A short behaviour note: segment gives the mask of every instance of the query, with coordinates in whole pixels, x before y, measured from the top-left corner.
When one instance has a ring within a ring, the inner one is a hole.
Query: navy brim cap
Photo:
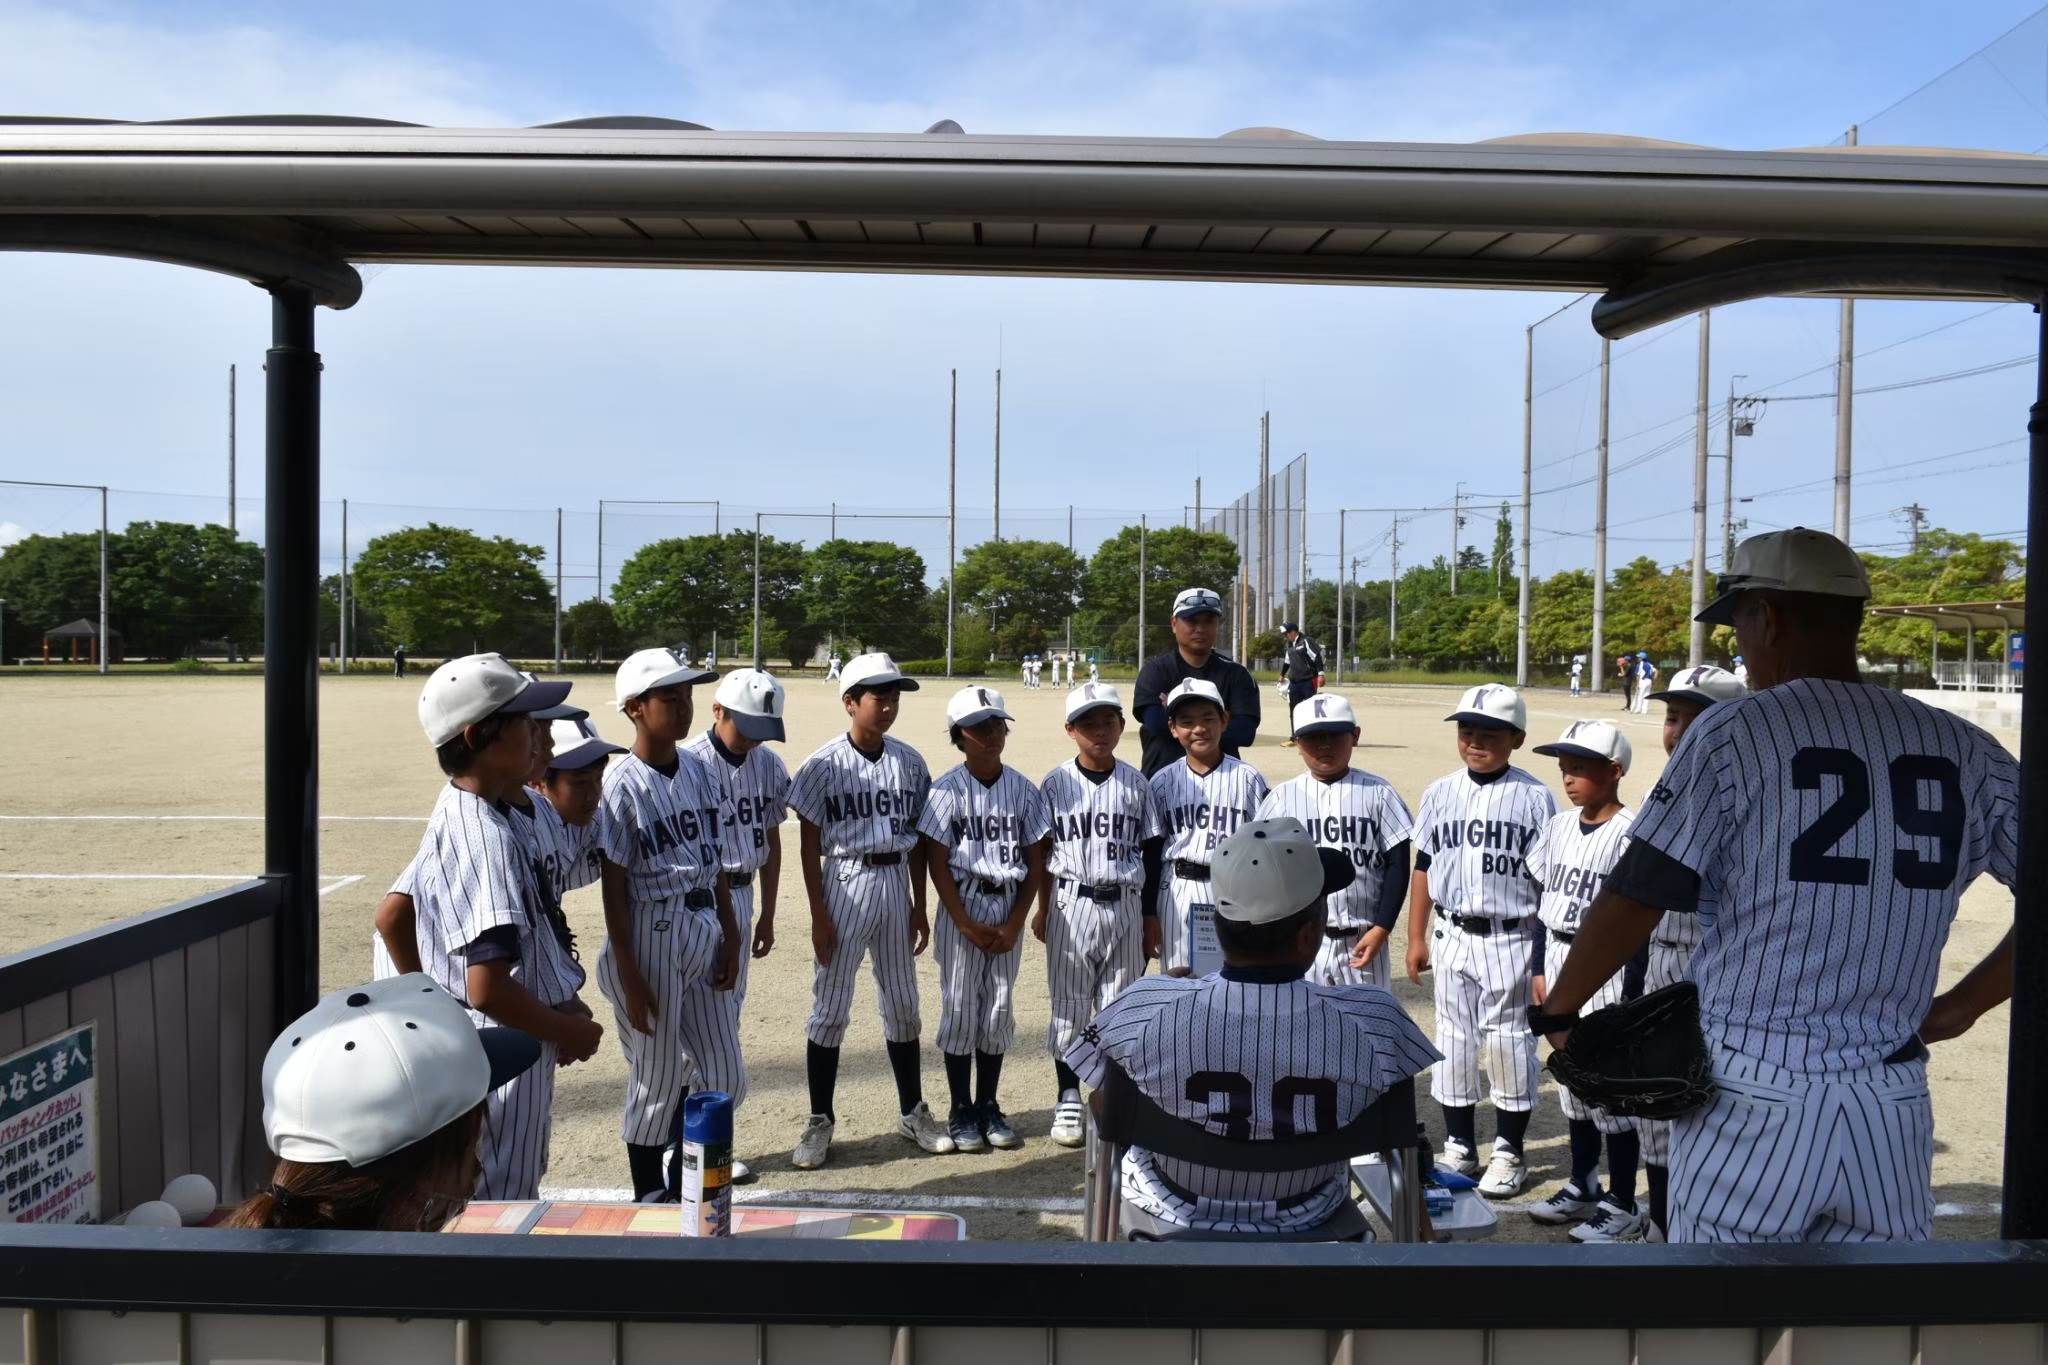
[[[572,771],[584,768],[612,755],[629,752],[628,748],[600,739],[590,739],[550,758],[548,767],[553,770]]]
[[[1614,757],[1584,746],[1565,743],[1551,743],[1532,746],[1531,753],[1549,757],[1575,756],[1606,762],[1619,762]]]
[[[1509,722],[1480,712],[1461,711],[1453,713],[1445,718],[1447,722],[1455,722],[1469,724],[1477,728],[1495,730],[1512,731],[1517,728]]]
[[[743,738],[760,742],[785,740],[786,736],[783,719],[775,716],[746,714],[728,708],[725,713]]]
[[[1354,722],[1338,720],[1321,720],[1297,727],[1292,731],[1293,736],[1298,737],[1312,734],[1338,732],[1350,732],[1359,728]]]
[[[534,719],[551,722],[557,720],[586,720],[590,714],[586,709],[566,704],[531,713]]]
[[[1649,693],[1645,700],[1666,702],[1677,701],[1691,702],[1704,706],[1715,704],[1718,699],[1702,692],[1686,689],[1674,689]]]
[[[536,680],[497,709],[493,714],[518,714],[531,715],[562,707],[571,689],[571,682],[545,682]],[[566,714],[560,718],[570,718]]]
[[[1698,623],[1732,626],[1738,600],[1745,589],[1737,588],[1724,592],[1706,605],[1693,619]]]
[[[507,1027],[488,1027],[478,1030],[478,1036],[491,1067],[490,1088],[495,1090],[524,1073],[538,1061],[541,1055],[541,1044],[527,1033]]]
[[[1326,896],[1342,890],[1351,885],[1356,878],[1357,870],[1349,856],[1340,850],[1318,847],[1318,853],[1324,869],[1324,885],[1322,894]]]

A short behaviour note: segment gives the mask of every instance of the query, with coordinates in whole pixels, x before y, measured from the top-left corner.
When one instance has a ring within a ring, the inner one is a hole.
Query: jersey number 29
[[[1892,761],[1887,771],[1894,825],[1910,839],[1935,839],[1939,850],[1931,859],[1912,847],[1894,847],[1890,871],[1899,885],[1915,890],[1943,890],[1951,886],[1956,875],[1966,819],[1958,767],[1946,757],[1903,754]],[[1857,753],[1839,748],[1811,747],[1798,750],[1790,761],[1793,788],[1806,791],[1823,791],[1823,778],[1838,779],[1840,793],[1790,845],[1788,871],[1792,881],[1836,885],[1869,886],[1872,866],[1868,858],[1836,855],[1829,852],[1860,823],[1871,807],[1871,779],[1868,765]],[[1939,805],[1931,808],[1923,803],[1922,786],[1931,782],[1939,793]]]

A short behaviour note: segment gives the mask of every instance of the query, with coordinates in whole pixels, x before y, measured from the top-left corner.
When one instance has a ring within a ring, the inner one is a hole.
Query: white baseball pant
[[[1680,944],[1653,936],[1649,948],[1644,990],[1648,993],[1671,985],[1683,979],[1696,945]],[[1670,1166],[1671,1120],[1636,1119],[1636,1125],[1640,1136],[1642,1160],[1647,1164],[1663,1167]]]
[[[745,1072],[740,1066],[735,1019],[709,983],[722,939],[715,910],[687,908],[678,897],[656,905],[634,905],[636,962],[652,993],[655,1009],[652,1034],[641,1034],[626,1018],[623,993],[609,940],[599,955],[597,976],[600,990],[613,1005],[616,1035],[629,1067],[621,1134],[628,1144],[655,1145],[667,1142],[683,1092],[695,1070],[706,1088],[740,1088],[735,1101],[745,1092]]]
[[[478,1154],[482,1169],[472,1198],[481,1201],[524,1201],[537,1199],[541,1178],[548,1167],[557,1049],[553,1043],[543,1043],[539,1059],[526,1072],[487,1094]],[[491,1022],[472,1011],[480,1027],[491,1027]]]
[[[871,868],[857,859],[828,858],[823,869],[826,905],[837,935],[837,946],[829,965],[814,966],[814,1006],[805,1030],[810,1041],[826,1047],[841,1047],[847,1030],[858,973],[863,959],[870,958],[886,1042],[915,1042],[921,1029],[915,962],[910,939],[910,892],[908,870],[903,863]]]
[[[1924,1059],[1828,1075],[1794,1073],[1746,1055],[1716,1048],[1714,1060],[1715,1099],[1673,1123],[1669,1231],[1672,1242],[1786,1242],[1919,1241],[1931,1238],[1934,1201],[1932,1190],[1933,1118]]]
[[[1372,985],[1388,989],[1391,978],[1386,944],[1363,971],[1351,966],[1351,954],[1365,931],[1365,926],[1346,928],[1339,937],[1334,937],[1326,930],[1315,960],[1308,973],[1308,980],[1316,984],[1329,985]]]
[[[1007,952],[993,956],[968,941],[941,907],[932,937],[941,975],[941,1016],[935,1040],[940,1050],[957,1056],[977,1052],[1005,1054],[1015,1035],[1014,988],[1021,961],[1021,939]],[[983,892],[975,878],[961,882],[963,906],[974,923],[998,926],[1007,920],[1017,889],[1008,886],[996,893]]]
[[[1433,984],[1436,1014],[1435,1044],[1444,1057],[1432,1070],[1432,1095],[1441,1103],[1455,1108],[1478,1104],[1483,1074],[1496,1109],[1523,1113],[1533,1109],[1538,1089],[1537,1041],[1528,1031],[1526,1013],[1531,1000],[1530,970],[1540,925],[1533,917],[1522,917],[1516,928],[1482,935],[1460,928],[1439,910],[1432,931]]]
[[[1585,1103],[1560,1084],[1556,1089],[1561,1109],[1568,1121],[1593,1121],[1601,1133],[1616,1134],[1631,1131],[1637,1122],[1631,1118],[1612,1115],[1603,1109]],[[1619,1003],[1623,994],[1623,973],[1617,973],[1608,979],[1580,1009],[1581,1015]],[[1555,981],[1569,954],[1569,945],[1547,935],[1544,953],[1544,974],[1547,982]]]
[[[1170,971],[1191,968],[1194,907],[1198,905],[1214,907],[1212,883],[1181,878],[1172,872],[1170,860],[1164,878],[1164,893],[1159,908],[1161,923],[1161,971]]]
[[[1119,901],[1105,903],[1079,895],[1075,883],[1062,878],[1056,883],[1047,926],[1046,944],[1051,1015],[1047,1046],[1054,1059],[1061,1059],[1096,1013],[1145,973],[1142,918],[1138,905],[1139,889],[1125,886]]]

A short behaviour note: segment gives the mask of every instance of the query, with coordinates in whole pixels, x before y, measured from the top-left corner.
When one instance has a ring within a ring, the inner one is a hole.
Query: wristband
[[[1570,1029],[1578,1023],[1580,1016],[1576,1011],[1566,1014],[1548,1014],[1543,1005],[1532,1005],[1527,1008],[1526,1016],[1529,1030],[1533,1035],[1541,1036]]]

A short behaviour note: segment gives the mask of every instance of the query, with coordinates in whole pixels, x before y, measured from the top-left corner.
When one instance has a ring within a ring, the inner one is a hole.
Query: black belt
[[[755,874],[753,870],[737,871],[728,870],[726,874],[728,886],[732,888],[742,888],[750,886],[754,880]]]
[[[685,907],[693,910],[716,909],[716,893],[709,889],[695,889],[684,893],[682,900]]]
[[[1363,932],[1364,926],[1334,927],[1326,925],[1323,931],[1325,937],[1330,940],[1345,940]]]
[[[983,878],[975,881],[975,888],[983,895],[1001,895],[1006,894],[1014,890],[1014,884]]]
[[[1091,885],[1060,877],[1059,882],[1061,886],[1071,888],[1077,896],[1101,903],[1115,903],[1120,901],[1126,888],[1118,884]]]
[[[1175,875],[1184,880],[1206,882],[1211,879],[1211,869],[1209,865],[1176,858],[1173,863]]]
[[[1575,941],[1576,931],[1565,931],[1550,929],[1548,934],[1552,940],[1563,944],[1568,945]]]
[[[1917,1034],[1891,1054],[1883,1059],[1883,1065],[1898,1065],[1927,1060],[1929,1056],[1928,1050]]]
[[[1486,936],[1496,932],[1503,932],[1515,929],[1522,924],[1527,917],[1515,917],[1496,920],[1481,916],[1460,915],[1438,907],[1437,914],[1457,927],[1475,935]]]
[[[899,851],[877,852],[845,855],[845,860],[860,863],[868,867],[896,866],[902,863],[904,855]]]

